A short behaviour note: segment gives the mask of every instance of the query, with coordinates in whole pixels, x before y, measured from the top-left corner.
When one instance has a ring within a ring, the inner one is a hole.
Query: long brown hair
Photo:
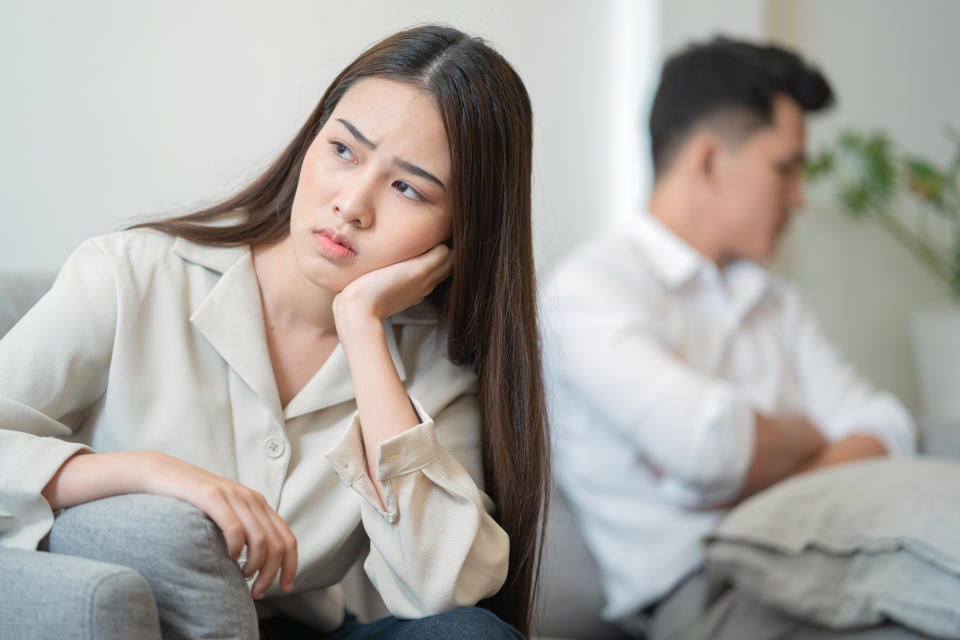
[[[428,25],[393,34],[365,51],[332,82],[309,119],[276,161],[246,188],[218,205],[187,215],[142,225],[202,243],[221,246],[268,243],[288,235],[291,208],[305,152],[344,94],[362,77],[385,77],[423,88],[435,97],[447,132],[452,163],[452,180],[454,264],[451,277],[432,294],[443,310],[449,333],[448,349],[451,360],[472,365],[479,375],[483,421],[482,442],[486,491],[497,505],[496,518],[510,537],[510,566],[506,583],[496,595],[481,603],[527,635],[536,591],[542,533],[549,489],[548,438],[536,310],[531,224],[532,112],[524,83],[505,59],[482,41],[449,27]],[[229,218],[230,224],[210,225]]]

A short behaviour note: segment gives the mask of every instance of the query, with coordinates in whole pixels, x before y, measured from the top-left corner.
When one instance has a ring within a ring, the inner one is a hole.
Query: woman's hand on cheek
[[[359,277],[346,286],[334,299],[333,307],[338,331],[342,339],[344,330],[370,319],[380,324],[386,317],[421,302],[452,270],[453,254],[445,244],[439,244],[420,255],[373,271]]]

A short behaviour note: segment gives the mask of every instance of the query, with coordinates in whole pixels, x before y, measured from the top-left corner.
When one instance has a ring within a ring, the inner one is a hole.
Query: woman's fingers
[[[276,512],[271,509],[268,513],[274,521],[275,527],[284,546],[284,552],[281,564],[280,583],[281,588],[288,592],[293,589],[295,576],[298,566],[298,557],[297,542],[295,537],[287,524]]]
[[[412,258],[371,271],[359,277],[346,286],[334,299],[334,311],[339,327],[351,324],[350,318],[359,314],[372,316],[380,320],[419,302],[424,298],[450,273],[453,263],[453,254],[450,248],[443,244],[438,244],[425,252]]]
[[[170,456],[149,452],[146,461],[143,484],[143,491],[179,498],[194,505],[206,514],[222,531],[230,557],[237,560],[246,545],[247,551],[243,574],[247,579],[259,573],[253,587],[254,597],[261,597],[281,572],[281,587],[288,591],[292,589],[297,567],[297,546],[296,539],[286,523],[259,492]]]
[[[252,592],[255,598],[260,598],[273,583],[280,569],[287,551],[284,542],[276,528],[270,513],[274,512],[260,495],[255,495],[251,507],[266,535],[262,545],[263,549],[263,560],[259,567],[259,573],[252,587]]]
[[[228,552],[232,559],[237,560],[247,541],[246,527],[226,498],[226,494],[220,486],[210,485],[202,498],[195,501],[187,500],[205,513],[219,528],[224,536]]]
[[[434,254],[431,256],[433,265],[429,272],[430,290],[431,290],[451,273],[453,262],[453,253],[446,245],[440,244],[430,250],[426,255]]]
[[[291,587],[296,569],[296,545],[294,536],[286,524],[259,493],[245,490],[240,495],[235,496],[231,503],[235,512],[244,525],[247,545],[247,558],[243,573],[246,578],[257,576],[252,586],[252,593],[255,598],[260,598],[273,583],[282,567],[287,569],[283,576],[285,587],[288,583]]]
[[[247,550],[245,563],[243,567],[243,576],[248,579],[255,575],[262,567],[268,554],[269,534],[265,529],[260,520],[249,507],[243,497],[232,496],[229,500],[230,507],[242,523],[245,542]]]

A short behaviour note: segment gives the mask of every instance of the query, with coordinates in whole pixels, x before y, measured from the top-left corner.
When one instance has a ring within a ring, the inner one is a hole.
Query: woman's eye
[[[425,199],[422,194],[409,184],[403,181],[394,181],[394,186],[403,196],[420,201],[424,201]]]
[[[353,160],[353,156],[352,152],[349,147],[342,143],[334,141],[331,144],[333,148],[335,155],[344,159],[352,161]]]

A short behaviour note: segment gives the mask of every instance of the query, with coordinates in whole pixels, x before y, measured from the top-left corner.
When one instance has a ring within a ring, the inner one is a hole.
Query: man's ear
[[[689,178],[701,183],[707,184],[712,182],[717,170],[717,159],[720,148],[719,140],[713,135],[706,131],[700,131],[690,138],[683,153],[683,167]]]

